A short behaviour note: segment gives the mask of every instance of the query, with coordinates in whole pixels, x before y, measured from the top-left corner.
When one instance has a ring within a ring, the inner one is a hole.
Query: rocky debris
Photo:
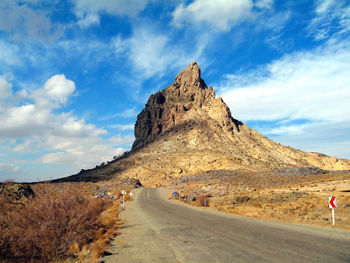
[[[299,168],[288,168],[278,169],[272,172],[275,174],[282,175],[294,176],[297,175],[301,175],[306,176],[312,174],[325,174],[329,172],[327,171],[319,168],[311,167],[303,167]]]
[[[118,197],[107,190],[105,189],[99,189],[96,191],[95,198],[105,198],[109,200],[116,201],[118,200]]]
[[[236,198],[235,201],[231,201],[233,202],[231,203],[235,205],[245,203],[249,201],[250,200],[252,199],[248,196],[240,196]]]
[[[135,178],[126,178],[121,181],[122,186],[124,186],[126,188],[130,189],[134,188],[138,188],[142,187],[142,185],[139,179]]]
[[[32,197],[34,196],[34,192],[30,186],[29,184],[18,184],[14,183],[16,184],[0,184],[0,195],[4,196],[6,201],[10,203],[18,203],[24,199],[22,198],[27,198]]]
[[[95,186],[95,198],[104,198],[109,199],[115,201],[117,201],[123,188],[125,190],[129,189],[142,187],[141,183],[138,179],[134,178],[125,178],[119,181],[118,181],[114,184],[99,185]]]

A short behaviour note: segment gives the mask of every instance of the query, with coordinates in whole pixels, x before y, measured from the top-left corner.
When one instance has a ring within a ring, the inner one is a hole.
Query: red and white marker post
[[[336,199],[336,197],[332,196],[330,197],[329,198],[329,208],[333,209],[332,210],[332,218],[333,226],[335,226],[335,215],[334,210],[337,206]]]

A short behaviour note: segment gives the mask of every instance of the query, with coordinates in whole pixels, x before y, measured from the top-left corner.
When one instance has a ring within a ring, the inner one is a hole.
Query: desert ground
[[[166,184],[180,194],[180,200],[196,206],[203,206],[203,200],[206,199],[206,205],[210,208],[225,212],[249,217],[295,223],[310,224],[328,227],[333,227],[332,223],[331,210],[328,205],[328,196],[335,196],[337,201],[337,208],[335,208],[335,228],[350,229],[350,173],[346,171],[340,172],[325,172],[321,173],[317,170],[297,168],[295,169],[286,169],[275,172],[254,173],[219,171],[215,171],[199,175],[186,177],[173,180],[171,184]],[[171,198],[178,199],[172,196]]]

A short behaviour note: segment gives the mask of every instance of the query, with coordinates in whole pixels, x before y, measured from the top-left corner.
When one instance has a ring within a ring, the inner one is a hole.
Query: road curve
[[[120,236],[116,238],[111,249],[112,255],[104,258],[105,262],[226,262],[324,262],[350,262],[350,232],[324,228],[282,223],[252,219],[222,213],[201,208],[191,208],[175,201],[166,200],[160,190],[145,188],[137,191],[135,201],[127,203],[127,208],[122,213],[122,217],[126,220],[126,224]]]

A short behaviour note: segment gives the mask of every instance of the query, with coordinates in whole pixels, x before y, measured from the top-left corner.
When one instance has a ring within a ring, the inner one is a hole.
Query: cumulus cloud
[[[73,81],[66,79],[65,75],[61,74],[62,75],[56,75],[52,77],[46,81],[43,89],[46,93],[47,97],[60,103],[65,103],[67,100],[68,96],[69,96],[74,92],[75,88],[75,84]]]
[[[37,161],[47,163],[70,164],[77,168],[86,168],[91,167],[103,161],[110,159],[115,155],[121,154],[126,149],[113,147],[107,140],[102,139],[101,135],[107,134],[106,130],[98,128],[94,125],[84,122],[86,121],[75,116],[70,112],[57,112],[58,109],[62,110],[69,100],[76,88],[74,82],[66,78],[65,75],[54,75],[46,81],[43,86],[30,92],[22,90],[14,94],[12,92],[12,85],[2,77],[0,77],[0,89],[2,97],[0,99],[4,99],[8,102],[7,107],[0,111],[0,142],[10,141],[12,151],[21,154],[32,152],[43,155]]]
[[[81,20],[77,23],[83,27],[87,27],[95,24],[99,24],[100,20],[100,15],[104,13],[112,15],[125,16],[135,17],[142,11],[145,9],[150,0],[117,0],[119,1],[101,0],[97,1],[93,0],[74,0],[75,10],[75,15]]]
[[[228,31],[233,27],[238,25],[244,21],[252,19],[255,15],[253,11],[253,7],[260,9],[271,9],[273,2],[272,0],[262,0],[253,2],[252,0],[221,0],[217,1],[207,0],[196,0],[186,6],[182,3],[176,8],[172,14],[173,19],[172,23],[179,27],[190,24],[195,25],[200,25],[204,24],[204,26],[208,25],[218,31]]]

